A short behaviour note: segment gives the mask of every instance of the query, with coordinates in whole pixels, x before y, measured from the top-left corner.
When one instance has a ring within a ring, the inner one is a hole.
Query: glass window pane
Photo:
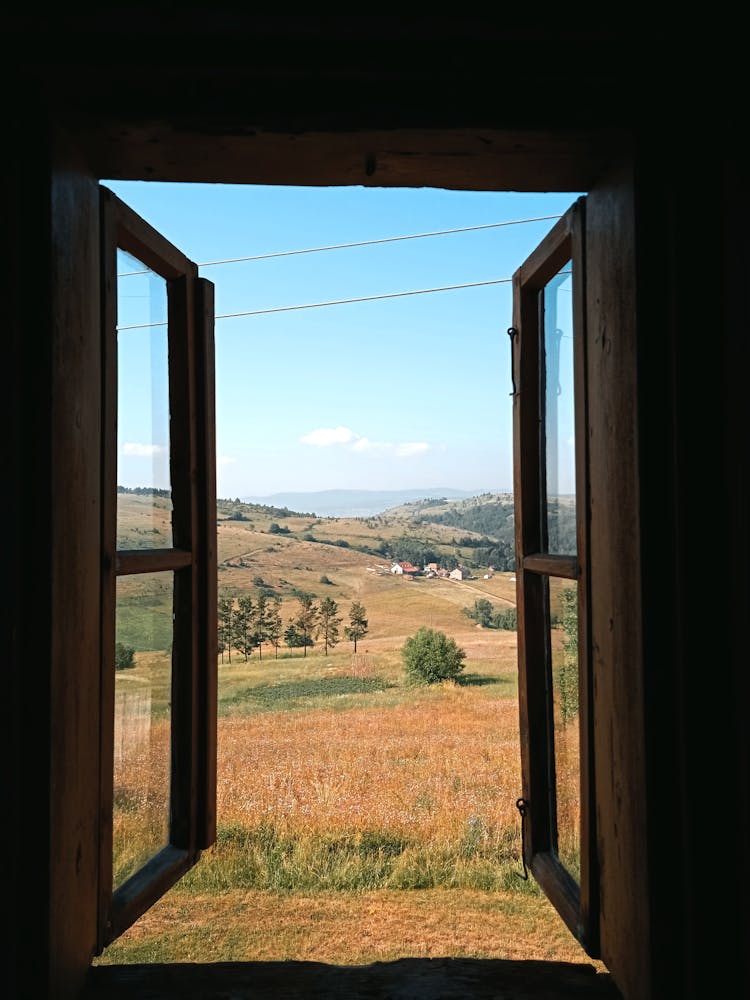
[[[549,579],[551,624],[550,635],[553,709],[557,851],[558,857],[576,881],[580,881],[580,794],[581,778],[579,732],[578,618],[577,586],[569,580]]]
[[[118,464],[117,545],[118,549],[167,548],[172,546],[170,462],[169,386],[166,281],[129,254],[118,249],[117,263],[118,313]]]
[[[544,341],[545,383],[544,399],[545,415],[545,457],[546,505],[542,512],[547,534],[546,550],[550,553],[572,555],[576,554],[575,434],[573,340],[572,263],[568,262],[544,288]]]
[[[173,572],[123,576],[117,580],[115,679],[114,785],[113,806],[113,887],[117,888],[169,842],[171,700],[173,611]]]

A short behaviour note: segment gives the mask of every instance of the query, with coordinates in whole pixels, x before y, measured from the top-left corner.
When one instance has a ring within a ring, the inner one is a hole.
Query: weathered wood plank
[[[117,440],[118,377],[118,345],[117,322],[118,307],[116,202],[109,192],[99,188],[100,219],[101,361],[103,371],[101,429],[102,448],[101,491],[101,629],[99,659],[100,681],[99,710],[99,839],[97,935],[96,952],[100,952],[107,942],[107,923],[113,888],[113,775],[115,712],[115,666],[114,659],[116,639],[117,509],[116,501],[118,453]],[[129,554],[123,552],[126,564]]]
[[[172,548],[162,549],[118,550],[114,558],[116,574],[119,576],[180,570],[190,566],[193,560],[193,552],[183,549]]]
[[[301,132],[271,131],[230,123],[208,131],[197,126],[127,121],[115,125],[111,120],[89,121],[82,136],[100,175],[114,179],[172,180],[209,183],[299,184],[302,165],[306,185],[425,186],[470,190],[580,191],[589,189],[621,139],[616,133],[567,132],[563,135],[520,129],[410,128],[364,130],[359,126],[337,132],[313,123]]]
[[[192,265],[183,253],[105,187],[102,193],[104,198],[110,198],[114,208],[115,223],[117,231],[116,236],[118,246],[129,253],[147,267],[165,279],[177,278],[192,270]]]
[[[587,360],[590,468],[590,530],[592,667],[598,844],[601,876],[601,956],[627,997],[650,998],[649,907],[644,849],[646,841],[641,593],[636,362],[637,341],[635,302],[634,213],[631,176],[625,168],[587,196],[588,355]]]
[[[542,528],[539,499],[541,488],[539,442],[539,306],[536,291],[527,289],[523,282],[523,269],[519,268],[513,276],[513,327],[511,333],[513,364],[513,387],[514,496],[518,643],[517,655],[518,667],[519,721],[522,791],[525,807],[523,822],[525,863],[530,865],[534,851],[551,849],[552,841],[548,796],[536,792],[545,788],[550,770],[550,747],[546,739],[534,739],[532,733],[547,733],[548,704],[545,679],[537,664],[546,662],[546,635],[537,625],[544,617],[546,594],[544,578],[524,570],[525,553],[542,549]]]
[[[580,575],[580,568],[577,556],[569,556],[542,554],[531,554],[523,557],[523,570],[531,572],[569,579],[577,579]]]
[[[88,174],[76,150],[58,136],[52,182],[52,245],[58,249],[50,281],[55,335],[52,345],[52,381],[50,427],[54,428],[49,505],[51,532],[47,582],[51,596],[51,780],[50,789],[36,788],[38,796],[49,795],[51,840],[49,860],[14,858],[11,863],[49,865],[50,903],[49,928],[54,928],[50,954],[50,978],[63,994],[76,982],[94,950],[96,935],[98,848],[99,723],[100,555],[101,354],[100,350],[99,199],[96,180]],[[45,350],[45,341],[38,337],[38,350]],[[45,951],[44,931],[39,946]]]
[[[188,851],[171,846],[166,846],[157,853],[128,880],[119,888],[112,898],[112,904],[108,914],[106,939],[107,943],[115,939],[129,927],[167,891],[189,868],[191,863]]]

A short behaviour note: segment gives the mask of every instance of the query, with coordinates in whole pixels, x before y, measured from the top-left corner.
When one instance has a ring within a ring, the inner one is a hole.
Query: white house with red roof
[[[394,562],[391,568],[392,574],[401,575],[413,576],[420,573],[420,569],[409,562]]]

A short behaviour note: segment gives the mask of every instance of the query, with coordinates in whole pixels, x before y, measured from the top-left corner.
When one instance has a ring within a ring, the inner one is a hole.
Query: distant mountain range
[[[428,489],[384,490],[353,490],[341,489],[312,492],[281,492],[266,496],[242,497],[243,502],[259,504],[315,514],[320,517],[364,517],[373,516],[393,507],[430,498],[463,499],[478,495],[484,491],[460,490],[436,487]]]

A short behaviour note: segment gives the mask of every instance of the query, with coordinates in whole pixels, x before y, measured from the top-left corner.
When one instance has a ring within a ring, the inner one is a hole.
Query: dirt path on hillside
[[[512,607],[516,607],[516,601],[503,597],[492,592],[485,590],[481,587],[470,586],[462,581],[452,580],[450,581],[438,581],[447,583],[451,586],[458,587],[475,594],[480,593],[495,601],[501,601]]]

